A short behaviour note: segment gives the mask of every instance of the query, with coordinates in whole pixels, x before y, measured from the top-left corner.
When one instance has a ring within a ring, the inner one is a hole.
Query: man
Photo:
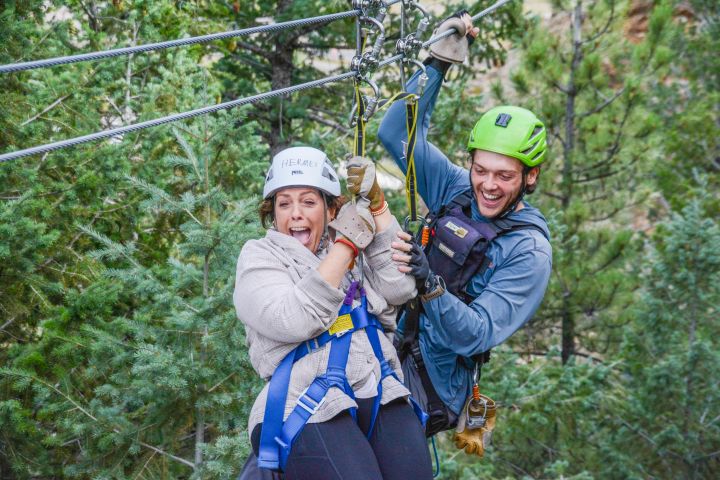
[[[470,134],[467,148],[470,154],[469,171],[454,164],[427,139],[430,120],[446,71],[452,64],[464,61],[469,43],[478,32],[467,13],[461,13],[443,22],[436,34],[453,27],[459,32],[433,45],[426,63],[429,79],[418,105],[417,145],[414,154],[418,191],[431,212],[453,214],[452,221],[437,224],[431,247],[425,251],[416,245],[398,241],[392,246],[408,254],[394,254],[394,259],[408,264],[399,268],[414,275],[421,293],[417,337],[421,359],[439,398],[447,408],[446,424],[435,431],[452,427],[461,413],[472,388],[476,362],[482,354],[504,341],[532,317],[542,300],[551,273],[551,249],[546,221],[540,211],[523,200],[524,195],[535,190],[546,149],[546,134],[544,126],[530,111],[517,107],[504,106],[491,109],[480,118]],[[404,149],[407,141],[404,105],[396,104],[386,114],[379,131],[379,138],[405,174],[407,166]],[[481,241],[469,247],[466,241],[476,229],[490,240],[482,258],[471,254],[483,249]],[[409,80],[408,89],[413,92],[417,87],[420,71]],[[451,236],[446,243],[441,237],[442,232]],[[401,328],[410,314],[400,321]],[[410,240],[409,234],[400,239]]]

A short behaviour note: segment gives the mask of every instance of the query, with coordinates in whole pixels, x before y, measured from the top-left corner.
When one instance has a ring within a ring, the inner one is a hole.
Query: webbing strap
[[[414,151],[416,143],[417,109],[417,101],[408,100],[406,104],[407,145],[406,158],[407,163],[406,182],[406,194],[410,220],[413,222],[417,221],[417,182],[414,158]]]
[[[357,76],[354,81],[356,105],[357,105],[355,122],[354,149],[354,156],[365,156],[365,136],[366,122],[364,117],[366,108],[364,98],[360,90],[360,80]]]
[[[328,391],[332,387],[338,388],[354,399],[354,393],[347,380],[345,370],[352,337],[352,332],[338,338],[332,342],[326,373],[313,381],[304,394],[299,397],[297,404],[283,425],[279,436],[275,436],[274,440],[279,447],[279,467],[284,470],[293,444],[310,418],[323,404]],[[355,408],[350,412],[355,419]],[[277,410],[284,411],[284,407]]]
[[[345,373],[353,331],[364,329],[381,369],[381,376],[373,406],[371,422],[367,437],[371,437],[379,409],[382,396],[382,380],[390,375],[399,381],[398,377],[383,356],[378,330],[382,331],[382,326],[376,318],[367,311],[367,301],[364,289],[360,289],[360,305],[352,309],[352,299],[358,286],[354,281],[343,304],[338,313],[338,317],[350,315],[353,327],[349,330],[332,335],[326,332],[312,340],[300,345],[286,356],[277,368],[270,381],[261,436],[257,467],[274,470],[284,470],[288,458],[293,444],[310,418],[323,404],[330,388],[338,388],[354,400],[354,393]],[[332,341],[326,373],[316,378],[299,398],[293,410],[283,424],[284,410],[293,363],[307,354]],[[416,402],[411,399],[414,410],[424,427],[427,416]],[[356,421],[356,408],[350,408],[351,415]]]
[[[284,411],[287,395],[287,387],[290,381],[290,376],[294,359],[295,351],[293,350],[287,354],[275,371],[271,379],[266,402],[266,405],[276,406],[276,408],[266,408],[264,415],[263,424],[259,446],[258,459],[258,467],[275,470],[279,469],[279,451],[275,439],[280,435],[283,422]]]

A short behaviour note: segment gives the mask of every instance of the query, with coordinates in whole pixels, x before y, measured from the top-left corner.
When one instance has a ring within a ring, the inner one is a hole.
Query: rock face
[[[648,31],[648,25],[650,13],[653,7],[653,1],[649,0],[633,0],[627,14],[627,19],[625,29],[627,38],[634,43],[639,43],[644,39]],[[675,6],[673,14],[674,19],[680,23],[689,24],[695,21],[695,15],[689,2],[681,2]]]

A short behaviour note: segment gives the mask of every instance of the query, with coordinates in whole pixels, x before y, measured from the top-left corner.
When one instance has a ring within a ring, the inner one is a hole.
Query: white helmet
[[[324,152],[312,147],[292,147],[283,150],[274,156],[271,166],[267,174],[263,191],[263,198],[267,199],[283,188],[298,186],[307,186],[316,188],[328,195],[336,197],[340,195],[341,191],[340,183],[336,172]]]

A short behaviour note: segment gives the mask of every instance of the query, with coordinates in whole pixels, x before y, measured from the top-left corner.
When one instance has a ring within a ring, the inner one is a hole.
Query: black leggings
[[[412,408],[403,398],[381,406],[370,440],[365,437],[369,428],[373,399],[358,399],[357,425],[348,412],[344,412],[325,422],[307,424],[293,446],[286,467],[284,476],[261,470],[254,475],[247,470],[254,470],[262,425],[255,426],[251,436],[254,458],[249,458],[240,479],[260,479],[283,478],[287,480],[355,480],[404,479],[423,480],[432,478],[432,465],[423,429]]]

